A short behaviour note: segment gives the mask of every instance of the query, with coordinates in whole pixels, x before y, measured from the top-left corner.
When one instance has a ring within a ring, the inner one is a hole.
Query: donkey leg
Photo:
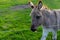
[[[43,29],[43,32],[41,40],[46,40],[46,38],[49,32],[47,29]]]
[[[53,34],[52,38],[53,40],[57,40],[57,31],[56,30],[52,30],[52,34]]]

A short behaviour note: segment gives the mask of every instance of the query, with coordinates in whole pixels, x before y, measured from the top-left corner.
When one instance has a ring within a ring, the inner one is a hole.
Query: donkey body
[[[49,10],[45,8],[43,8],[42,4],[43,6],[42,1],[39,1],[38,6],[36,6],[31,2],[29,2],[30,5],[32,9],[31,14],[32,22],[31,29],[33,32],[36,31],[37,27],[41,25],[42,25],[43,31],[42,35],[41,40],[46,40],[46,38],[49,32],[52,32],[53,36],[52,37],[53,40],[57,40],[57,32],[60,28],[60,10]]]
[[[52,32],[53,36],[52,38],[53,40],[57,40],[57,31],[60,30],[60,10],[51,10],[43,9],[46,11],[41,10],[44,12],[42,12],[43,20],[42,26],[43,30],[43,32],[41,40],[46,40],[46,38],[49,32]]]

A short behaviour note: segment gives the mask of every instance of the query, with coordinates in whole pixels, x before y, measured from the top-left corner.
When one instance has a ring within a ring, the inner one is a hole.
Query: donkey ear
[[[38,5],[38,9],[41,9],[43,4],[42,5],[42,1],[39,1]]]
[[[29,2],[29,5],[32,7],[30,8],[34,8],[34,4],[31,2]]]

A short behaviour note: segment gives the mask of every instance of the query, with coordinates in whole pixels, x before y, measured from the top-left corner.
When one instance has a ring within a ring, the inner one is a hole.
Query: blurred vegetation
[[[12,6],[19,5],[28,4],[29,1],[27,0],[0,0],[0,8],[1,10],[5,8],[8,8]],[[60,8],[60,0],[43,0],[43,3],[49,7],[50,8],[51,8],[55,9]],[[34,4],[38,3],[38,0],[31,0]]]

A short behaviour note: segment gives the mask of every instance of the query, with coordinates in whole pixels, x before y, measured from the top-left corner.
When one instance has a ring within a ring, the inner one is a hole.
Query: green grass
[[[37,40],[39,39],[41,35],[40,34],[42,32],[39,32],[35,33],[30,31],[31,20],[29,14],[30,16],[30,13],[31,9],[26,9],[25,11],[24,9],[24,13],[22,10],[16,11],[11,12],[11,10],[9,10],[6,12],[0,13],[1,17],[0,15],[0,39],[3,40],[35,40],[33,39]],[[37,31],[43,31],[41,29]],[[35,38],[35,37],[34,36],[38,37],[36,39]],[[38,36],[36,35],[38,34],[40,35]],[[33,37],[33,38],[32,39],[32,37]]]
[[[0,36],[0,40],[39,40],[41,38],[42,34],[42,28],[39,27],[37,30],[37,32],[33,32],[30,30],[31,22],[31,17],[29,16],[31,11],[31,9],[20,10],[14,11],[5,9],[8,8],[12,6],[21,5],[29,3],[28,2],[28,0],[15,0],[17,1],[13,0],[8,0],[10,1],[6,0],[0,0],[0,11],[2,10],[4,12],[0,12]],[[59,4],[60,0],[50,0],[52,1],[48,0],[43,0],[43,3],[47,5],[49,8],[53,9],[60,8],[60,4],[59,6],[60,2]],[[47,38],[47,40],[52,40],[52,37],[51,32]],[[33,3],[36,4],[39,2],[36,0],[32,0]],[[60,40],[60,32],[58,32],[58,40]],[[53,4],[53,2],[54,2],[54,3]]]

